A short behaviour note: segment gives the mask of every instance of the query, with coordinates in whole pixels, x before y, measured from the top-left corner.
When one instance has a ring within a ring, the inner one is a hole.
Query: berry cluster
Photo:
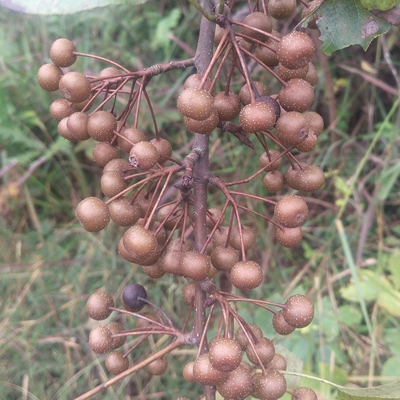
[[[191,312],[194,305],[195,291],[201,289],[209,295],[203,307],[209,307],[212,316],[215,303],[220,304],[224,314],[224,321],[217,336],[204,346],[205,332],[198,344],[184,332],[185,326],[178,330],[159,308],[147,300],[145,288],[137,284],[128,285],[120,296],[123,309],[115,308],[113,298],[105,292],[94,292],[87,302],[88,315],[93,319],[104,320],[115,310],[135,316],[138,322],[136,330],[127,331],[115,321],[91,330],[88,343],[95,353],[103,354],[112,350],[106,360],[106,368],[114,375],[129,369],[128,354],[115,349],[124,345],[127,335],[170,334],[179,345],[194,343],[201,349],[196,360],[186,366],[182,374],[188,381],[215,386],[223,398],[242,399],[249,395],[266,400],[279,399],[286,391],[286,382],[278,370],[285,370],[285,359],[275,352],[273,344],[256,325],[248,325],[229,304],[245,299],[217,289],[212,280],[217,273],[225,274],[236,289],[247,291],[260,286],[264,280],[261,265],[245,256],[255,243],[256,233],[241,221],[242,213],[252,213],[275,225],[277,242],[288,248],[298,245],[303,236],[301,227],[308,218],[308,205],[299,195],[281,192],[285,188],[307,192],[316,190],[324,184],[324,174],[319,167],[298,161],[294,154],[313,151],[324,128],[320,114],[309,110],[313,103],[317,74],[312,62],[315,51],[315,44],[305,32],[295,31],[283,36],[271,28],[278,25],[275,20],[287,19],[297,9],[295,0],[270,0],[261,11],[251,11],[242,21],[235,21],[228,6],[216,12],[215,50],[207,69],[188,77],[177,100],[177,107],[187,128],[197,136],[207,136],[216,129],[232,134],[244,145],[254,148],[252,140],[258,141],[263,150],[257,171],[240,181],[227,182],[207,171],[201,179],[219,189],[226,202],[221,208],[206,208],[203,228],[208,230],[202,243],[194,245],[192,237],[199,223],[193,172],[199,160],[207,156],[196,145],[181,161],[172,157],[172,147],[169,141],[161,137],[150,98],[146,89],[154,76],[175,69],[195,66],[195,59],[159,64],[141,71],[131,71],[110,60],[78,52],[72,42],[66,39],[57,39],[49,50],[52,63],[41,66],[37,75],[39,86],[48,91],[59,91],[63,97],[51,103],[50,113],[58,122],[58,134],[73,142],[92,138],[98,142],[93,149],[93,159],[102,168],[101,191],[108,200],[91,197],[82,200],[76,208],[77,219],[86,231],[97,232],[105,228],[111,220],[127,229],[119,241],[118,252],[125,260],[142,266],[145,274],[156,279],[168,273],[192,280],[184,288],[184,298]],[[252,300],[254,304],[273,312],[273,325],[277,333],[286,335],[311,323],[314,313],[312,302],[305,296],[293,295],[283,304]],[[69,70],[79,56],[95,58],[110,65],[94,77]],[[279,193],[276,199],[264,198],[230,188],[260,178],[264,187],[272,194]],[[274,207],[274,220],[260,214],[239,203],[243,198],[251,198]],[[167,368],[165,354],[156,353],[143,364],[153,374],[162,374]],[[145,101],[153,119],[154,135],[140,131],[140,110]],[[176,175],[182,176],[174,198],[166,196],[167,189]],[[291,395],[295,400],[313,399],[309,389],[299,388]],[[282,86],[277,93],[270,94],[269,89],[260,79],[271,79]],[[257,81],[251,77],[250,64],[258,66],[263,71]],[[138,314],[147,303],[155,313],[150,315]],[[288,166],[285,174],[280,171],[284,158]],[[234,322],[239,325],[233,338]],[[249,362],[241,360],[244,352]],[[234,81],[243,83],[238,88]],[[282,308],[277,311],[270,306]]]

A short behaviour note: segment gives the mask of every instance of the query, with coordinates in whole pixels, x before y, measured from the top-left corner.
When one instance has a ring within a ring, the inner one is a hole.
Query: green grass
[[[166,276],[156,282],[144,276],[140,269],[124,261],[117,255],[116,247],[123,230],[112,225],[99,234],[87,234],[75,221],[74,208],[83,197],[99,194],[99,172],[91,162],[91,142],[73,145],[58,137],[55,123],[49,116],[48,107],[56,95],[44,93],[35,82],[36,71],[48,58],[49,45],[59,36],[76,40],[79,50],[112,58],[132,68],[145,66],[174,57],[188,57],[176,45],[152,44],[148,23],[153,32],[160,20],[156,5],[139,11],[121,6],[62,17],[39,17],[16,14],[3,9],[0,18],[0,169],[16,161],[16,167],[2,171],[0,194],[0,290],[2,294],[0,345],[0,391],[2,399],[72,399],[108,379],[102,358],[92,353],[87,344],[89,330],[96,324],[86,316],[85,300],[95,290],[101,288],[118,297],[125,284],[133,279],[147,287],[149,297],[163,308],[178,325],[183,319],[180,289],[185,280]],[[362,59],[379,68],[378,78],[389,82],[393,79],[383,59],[381,43],[376,41],[366,55],[353,49],[339,52],[330,61],[337,106],[335,124],[321,135],[318,147],[311,155],[305,154],[299,157],[321,166],[327,174],[327,183],[320,191],[309,195],[310,218],[305,227],[305,240],[292,251],[275,246],[273,229],[258,218],[246,217],[245,223],[258,227],[257,248],[250,253],[265,269],[267,279],[262,288],[256,289],[252,295],[280,302],[293,293],[309,294],[316,303],[316,319],[310,327],[276,341],[304,361],[304,372],[342,384],[349,382],[361,385],[385,383],[400,373],[392,367],[400,355],[397,337],[400,326],[398,319],[400,240],[398,196],[400,111],[392,96],[337,68],[333,61],[356,64]],[[182,366],[195,357],[195,349],[185,348],[169,357],[169,373],[161,378],[151,378],[144,370],[108,390],[103,399],[133,398],[129,394],[172,399],[185,392],[202,391],[181,379]],[[213,167],[222,176],[229,173],[232,180],[253,173],[258,157],[231,137],[214,133],[212,138],[221,141],[212,149]],[[158,79],[148,91],[158,101],[162,131],[174,137],[177,150],[191,137],[177,126],[177,113],[170,111],[177,89],[185,77],[180,71]],[[240,305],[239,313],[250,322],[258,322],[268,337],[275,337],[265,310]],[[183,35],[190,46],[195,47],[195,30],[191,29],[196,13],[186,10],[187,20],[172,30],[176,36]],[[325,93],[327,71],[320,69],[317,109],[327,120],[329,101]],[[395,67],[400,64],[395,51],[399,33],[395,30],[386,37]],[[377,274],[390,298],[377,296],[381,290],[360,271]],[[334,392],[327,386],[307,380],[326,400],[334,398]],[[91,60],[81,59],[74,68],[86,71],[99,69]],[[134,352],[138,361],[163,338],[159,338]],[[246,186],[246,191],[267,196],[258,179]],[[245,205],[270,217],[273,210],[246,200]],[[218,204],[222,197],[212,189],[210,205]],[[134,321],[123,317],[126,326],[134,326]],[[149,119],[144,115],[144,126],[150,127]]]

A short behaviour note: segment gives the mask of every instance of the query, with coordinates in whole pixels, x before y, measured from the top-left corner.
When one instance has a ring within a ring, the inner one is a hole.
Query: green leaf
[[[387,360],[384,363],[381,371],[381,375],[384,376],[391,376],[396,377],[400,376],[400,356],[396,355],[391,357]]]
[[[382,171],[379,181],[381,182],[381,187],[378,193],[378,200],[386,200],[387,198],[398,181],[398,178],[400,174],[400,163],[396,163],[396,164]]]
[[[162,47],[166,53],[170,44],[170,36],[172,33],[172,29],[177,28],[181,15],[181,10],[175,7],[170,13],[159,21],[157,25],[154,37],[152,41],[151,46],[155,50],[158,46]]]
[[[322,16],[317,20],[317,24],[321,32],[320,38],[323,42],[322,49],[327,55],[331,55],[334,51],[356,44],[360,44],[365,51],[374,38],[387,32],[391,25],[386,21],[374,15],[364,8],[358,0],[325,0],[318,9],[318,15]]]
[[[18,12],[32,14],[51,15],[70,14],[78,12],[111,5],[124,4],[129,4],[133,6],[141,4],[148,0],[130,0],[129,2],[126,0],[92,0],[88,1],[74,0],[65,1],[59,0],[43,0],[39,1],[35,0],[0,0],[0,6],[2,6]]]
[[[279,344],[275,344],[275,349],[276,353],[280,354],[286,359],[287,365],[287,371],[301,373],[303,369],[303,361],[283,346]],[[288,389],[294,389],[300,385],[301,376],[285,375],[285,379],[287,384]]]
[[[356,308],[350,304],[346,304],[339,307],[339,312],[337,315],[338,320],[348,326],[359,326],[362,320],[362,315],[360,311]]]
[[[338,389],[338,400],[377,400],[382,399],[393,400],[400,399],[400,380],[395,382],[381,386],[369,388],[342,388]]]

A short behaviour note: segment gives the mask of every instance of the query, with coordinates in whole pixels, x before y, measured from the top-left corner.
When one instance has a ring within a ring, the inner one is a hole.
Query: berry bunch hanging
[[[302,226],[308,219],[307,201],[293,191],[310,192],[319,189],[326,182],[321,168],[297,160],[296,154],[312,151],[318,145],[318,137],[323,131],[323,117],[311,110],[314,100],[314,88],[318,79],[314,64],[315,44],[307,33],[296,30],[283,36],[272,28],[281,26],[276,22],[290,17],[298,10],[295,0],[272,0],[248,5],[248,14],[241,22],[232,17],[235,5],[222,4],[210,13],[195,3],[209,19],[207,27],[215,29],[214,50],[206,63],[198,63],[199,54],[194,58],[155,65],[140,71],[131,71],[115,62],[101,57],[80,53],[69,39],[57,39],[49,50],[52,63],[41,66],[37,75],[38,84],[46,91],[59,91],[62,97],[51,103],[50,113],[58,122],[58,133],[71,142],[94,139],[93,158],[102,171],[100,183],[104,198],[90,197],[82,200],[76,208],[76,215],[83,228],[91,233],[101,231],[112,221],[126,229],[119,241],[117,251],[127,261],[142,266],[144,273],[155,280],[169,273],[188,280],[182,292],[189,311],[182,327],[176,327],[162,309],[148,300],[146,289],[138,283],[131,283],[124,288],[117,308],[111,295],[102,291],[93,293],[86,302],[87,314],[94,320],[105,320],[114,312],[126,314],[137,319],[136,328],[126,330],[119,322],[109,322],[92,329],[88,344],[95,353],[106,355],[105,368],[116,377],[109,380],[110,385],[143,367],[152,375],[162,375],[168,368],[167,356],[174,348],[195,344],[199,350],[196,358],[183,368],[184,379],[206,386],[206,399],[212,399],[216,389],[224,399],[243,399],[250,395],[263,400],[275,400],[290,392],[293,400],[316,399],[315,393],[307,388],[288,389],[282,371],[286,370],[286,359],[276,352],[272,338],[265,337],[259,326],[246,323],[233,305],[247,300],[273,314],[272,324],[277,334],[286,335],[311,323],[315,310],[310,299],[303,295],[292,295],[284,304],[246,298],[217,288],[215,277],[223,273],[237,290],[247,292],[262,285],[264,276],[261,265],[247,256],[256,242],[256,232],[242,221],[244,213],[254,214],[275,226],[277,243],[289,248],[296,246],[302,239]],[[198,69],[186,81],[177,99],[177,108],[187,129],[196,136],[191,152],[179,160],[173,157],[173,145],[158,131],[157,120],[147,88],[154,76],[173,70],[194,67]],[[250,176],[230,182],[210,171],[207,147],[210,133],[216,129],[234,136],[240,145],[254,149],[254,140],[264,149],[259,156],[258,169]],[[173,339],[169,345],[149,355],[146,359],[130,365],[129,357],[136,345],[125,351],[120,350],[128,336],[141,336],[140,344],[150,335],[170,335]],[[86,56],[110,63],[96,77],[69,70],[77,58]],[[225,200],[219,208],[208,208],[203,190],[209,185],[218,188]],[[216,336],[207,342],[206,332],[217,305],[221,308],[223,317]],[[248,197],[273,209],[273,220],[256,212],[243,204]],[[264,198],[247,192],[244,184],[257,179],[273,197]],[[153,132],[140,130],[140,111],[145,102],[153,119]],[[164,195],[178,175],[181,182],[172,198]],[[81,396],[80,400],[88,398],[109,386],[103,385]],[[187,329],[189,318],[195,312],[195,329]],[[261,72],[253,79],[254,64]],[[275,82],[268,87],[262,80]],[[274,93],[269,92],[279,84],[280,88]],[[143,307],[152,311],[139,314]],[[233,81],[242,83],[238,89]]]

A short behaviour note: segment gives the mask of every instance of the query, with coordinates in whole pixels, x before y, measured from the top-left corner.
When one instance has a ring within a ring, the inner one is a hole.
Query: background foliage
[[[36,73],[40,65],[49,61],[48,51],[55,38],[66,37],[75,42],[79,50],[111,58],[132,69],[140,69],[155,63],[192,56],[196,43],[198,14],[187,2],[164,1],[131,7],[120,5],[64,16],[40,17],[20,14],[4,9],[0,14],[0,211],[0,288],[2,295],[0,345],[0,390],[3,399],[71,399],[107,378],[101,359],[88,349],[87,336],[94,323],[87,317],[84,306],[87,297],[94,289],[103,288],[117,297],[126,283],[134,280],[146,286],[150,299],[162,306],[175,322],[182,319],[180,286],[184,280],[165,276],[157,283],[144,276],[140,270],[116,256],[117,226],[111,225],[100,234],[87,234],[74,219],[74,208],[83,197],[99,193],[99,171],[92,161],[90,140],[74,146],[57,135],[56,124],[50,117],[48,107],[56,95],[44,93],[36,83]],[[399,53],[399,30],[394,28],[374,42],[365,54],[358,46],[336,52],[329,58],[319,53],[319,82],[314,107],[325,119],[326,129],[312,158],[326,173],[328,183],[308,200],[312,216],[305,227],[305,240],[292,251],[274,245],[272,229],[261,221],[249,220],[260,232],[255,256],[266,272],[267,280],[253,295],[279,301],[295,292],[309,294],[316,303],[316,317],[312,325],[277,342],[305,361],[303,372],[341,384],[365,386],[390,382],[400,375],[399,317],[400,313],[400,243],[399,178],[400,170]],[[104,399],[134,398],[130,394],[145,398],[174,398],[186,390],[195,390],[181,378],[181,366],[195,354],[195,349],[184,349],[171,356],[168,373],[159,380],[141,372],[106,392]],[[162,134],[172,139],[176,156],[188,151],[192,137],[183,130],[174,107],[179,87],[191,71],[175,71],[152,82],[148,92],[155,102]],[[253,172],[257,157],[234,139],[214,132],[211,152],[215,174]],[[264,312],[240,306],[240,315],[261,325],[266,336],[274,336]],[[303,383],[317,390],[324,400],[335,399],[335,392],[327,385],[304,378]],[[103,67],[87,59],[79,59],[73,70],[98,72]],[[247,190],[266,195],[259,182],[252,182]],[[218,204],[218,193],[210,193],[211,205]],[[131,327],[135,322],[127,319],[126,324]],[[143,348],[134,357],[141,358]],[[273,210],[259,209],[265,214]]]

